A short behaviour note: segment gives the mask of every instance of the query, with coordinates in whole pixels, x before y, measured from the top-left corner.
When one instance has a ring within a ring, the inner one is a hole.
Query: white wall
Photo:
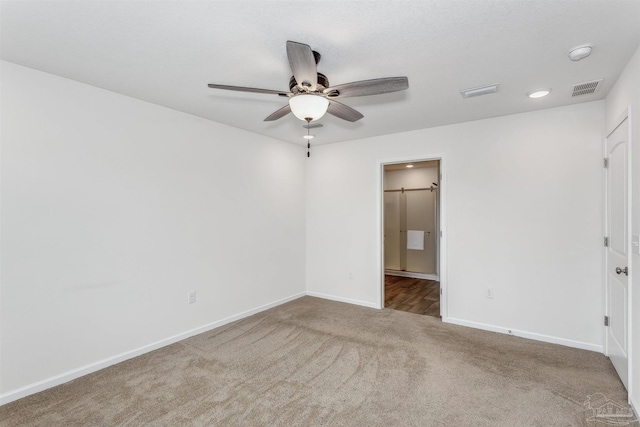
[[[305,149],[295,146],[2,61],[2,247],[0,404],[184,336],[305,293]],[[197,290],[197,303],[187,305],[187,292]]]
[[[605,105],[605,134],[609,132],[619,117],[629,105],[632,109],[631,121],[632,126],[632,234],[640,234],[640,47],[636,51],[607,97]],[[630,366],[632,367],[630,386],[631,393],[630,398],[636,410],[640,410],[640,256],[632,253],[632,264],[630,268],[632,273],[632,295],[631,306],[632,322],[634,326],[633,330]]]
[[[445,201],[447,228],[443,231],[448,244],[446,269],[448,300],[448,321],[505,331],[509,329],[520,335],[596,350],[602,350],[603,327],[602,272],[602,138],[604,102],[600,101],[565,107],[316,147],[307,172],[307,293],[379,308],[381,282],[379,212],[379,163],[385,159],[427,158],[443,153]],[[495,299],[484,298],[487,286],[495,289]]]

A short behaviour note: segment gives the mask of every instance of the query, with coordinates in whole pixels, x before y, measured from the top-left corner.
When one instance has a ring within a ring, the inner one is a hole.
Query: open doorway
[[[440,160],[435,160],[388,164],[383,166],[383,223],[384,237],[383,251],[384,273],[384,307],[425,315],[440,317],[440,236]]]

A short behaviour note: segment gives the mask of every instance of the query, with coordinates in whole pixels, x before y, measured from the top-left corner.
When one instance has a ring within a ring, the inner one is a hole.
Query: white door
[[[628,241],[629,236],[628,195],[628,120],[626,117],[607,138],[606,144],[608,163],[607,174],[607,229],[608,243],[606,260],[607,275],[607,312],[609,323],[606,334],[607,353],[625,386],[628,387],[628,288],[629,284],[628,275],[629,246]]]

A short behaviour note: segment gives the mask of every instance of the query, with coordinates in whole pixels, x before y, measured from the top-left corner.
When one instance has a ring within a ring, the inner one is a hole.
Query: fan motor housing
[[[322,91],[324,89],[330,87],[328,79],[325,75],[321,73],[317,73],[317,81],[318,91]],[[295,77],[291,76],[289,84],[290,91],[294,93],[300,92],[300,88],[297,88],[297,83]]]

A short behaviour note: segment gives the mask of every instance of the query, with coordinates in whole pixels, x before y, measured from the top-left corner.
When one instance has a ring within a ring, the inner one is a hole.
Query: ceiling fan
[[[323,74],[317,72],[317,64],[322,56],[305,44],[291,41],[287,41],[287,55],[293,75],[289,82],[289,91],[283,91],[214,84],[207,84],[210,88],[254,93],[271,94],[289,98],[289,103],[267,117],[263,121],[274,121],[283,117],[291,112],[298,118],[309,123],[320,118],[327,112],[346,121],[354,122],[364,117],[361,113],[350,107],[337,101],[343,98],[381,94],[408,89],[408,77],[395,77],[381,78],[347,83],[335,86],[331,86],[327,77]]]

